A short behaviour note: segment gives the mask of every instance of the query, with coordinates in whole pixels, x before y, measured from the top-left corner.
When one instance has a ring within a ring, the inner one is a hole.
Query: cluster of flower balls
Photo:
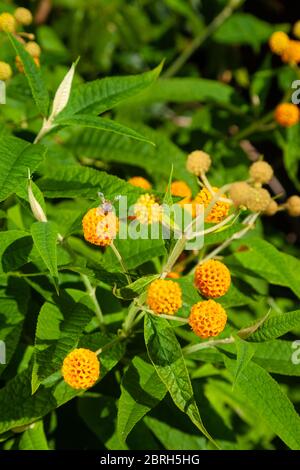
[[[290,39],[286,33],[282,31],[276,31],[271,36],[269,40],[269,45],[272,52],[277,55],[280,56],[282,61],[294,67],[300,63],[300,41],[295,39]],[[300,111],[297,105],[292,103],[281,103],[276,107],[274,116],[276,121],[283,127],[289,127],[298,123],[300,119]],[[300,21],[297,21],[293,27],[293,33],[296,38],[300,39]]]
[[[194,279],[195,285],[202,295],[210,299],[198,302],[192,306],[188,320],[188,322],[195,334],[203,339],[219,335],[224,329],[227,322],[227,315],[225,309],[213,299],[220,297],[226,294],[231,284],[231,277],[230,272],[226,266],[221,262],[217,260],[209,260],[204,263],[200,264],[196,267]],[[94,385],[100,376],[100,362],[96,353],[88,349],[83,348],[79,348],[74,350],[64,358],[62,373],[65,382],[74,389],[87,389]],[[174,315],[182,306],[182,291],[180,285],[175,281],[163,279],[157,279],[151,283],[148,289],[146,303],[153,313],[157,314]]]
[[[39,66],[40,62],[41,48],[36,42],[30,39],[34,39],[34,35],[26,33],[18,33],[18,29],[31,24],[33,20],[32,13],[27,8],[19,7],[12,14],[8,12],[4,12],[0,14],[0,32],[15,34],[17,39],[23,44],[25,49],[32,57],[36,65]],[[9,80],[13,74],[12,68],[10,64],[0,60],[0,80],[5,81]],[[16,56],[16,66],[19,72],[24,73],[24,68],[22,62],[19,56]],[[24,38],[28,39],[29,37],[30,40],[26,42]]]
[[[223,197],[214,204],[206,218],[206,222],[211,223],[218,223],[225,219],[229,213],[231,205],[243,209],[247,209],[253,212],[260,212],[271,217],[279,211],[286,209],[290,216],[296,217],[300,216],[300,197],[296,195],[289,197],[285,203],[280,205],[272,198],[268,190],[262,186],[270,182],[273,177],[273,170],[270,164],[262,160],[253,163],[249,169],[249,179],[246,181],[235,182],[230,185],[229,194],[229,199]],[[207,208],[218,191],[217,187],[208,188],[204,186],[193,199],[192,192],[188,185],[183,181],[174,181],[171,185],[171,194],[181,198],[178,204],[183,205],[190,204],[194,207],[198,204]],[[152,194],[146,193],[139,198],[136,205],[135,214],[138,219],[144,223],[146,219],[150,224],[153,220],[160,221],[159,216],[154,216],[161,213],[158,211],[159,204],[156,197]],[[211,165],[211,158],[207,153],[200,150],[195,150],[188,155],[186,165],[189,172],[200,178],[207,173]],[[128,182],[135,186],[148,190],[151,189],[151,185],[144,177],[132,177]],[[144,217],[147,211],[148,218]],[[193,210],[193,215],[197,212]],[[155,207],[154,211],[150,210]]]
[[[264,186],[273,178],[273,169],[266,161],[257,161],[250,166],[249,173],[249,179],[245,181],[235,182],[230,185],[228,197],[224,195],[214,203],[206,217],[206,222],[217,224],[226,218],[231,208],[246,209],[255,213],[262,213],[270,216],[285,208],[291,216],[300,216],[300,197],[295,195],[290,197],[285,204],[278,205]],[[220,260],[210,259],[198,264],[195,269],[194,280],[195,287],[206,300],[201,300],[192,306],[188,318],[188,322],[195,334],[203,339],[219,335],[225,328],[227,321],[227,314],[222,305],[215,300],[225,295],[229,290],[231,283],[231,277],[229,269]],[[183,306],[181,286],[174,279],[180,277],[179,272],[174,271],[168,274],[166,279],[156,279],[148,286],[146,301],[148,307],[155,315],[175,315]],[[65,381],[72,387],[76,389],[86,389],[95,383],[99,376],[100,364],[96,353],[86,349],[81,348],[73,351],[65,358],[62,371]],[[85,215],[82,220],[84,237],[87,241],[97,246],[106,247],[112,243],[117,234],[119,226],[118,217],[111,211],[101,205],[96,208],[90,209]],[[195,204],[201,204],[208,207],[219,188],[203,187],[193,199],[191,188],[183,181],[174,181],[171,186],[171,194],[180,198],[178,203],[184,205],[188,203]],[[160,205],[155,196],[147,192],[139,197],[135,206],[135,216],[142,223],[150,224],[161,219]],[[206,153],[197,149],[188,155],[186,165],[188,171],[201,179],[208,171],[211,165],[211,157]],[[130,184],[148,191],[152,188],[151,183],[141,176],[136,176],[128,180]]]

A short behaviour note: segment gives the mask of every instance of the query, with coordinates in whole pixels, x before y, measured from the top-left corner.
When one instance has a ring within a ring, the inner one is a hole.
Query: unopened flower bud
[[[47,218],[45,214],[43,209],[37,200],[32,190],[32,184],[30,179],[28,186],[28,197],[30,206],[33,214],[36,220],[42,222],[47,222]]]
[[[290,197],[289,197],[286,203],[286,208],[288,212],[289,215],[293,217],[296,217],[300,216],[300,196],[294,195]]]
[[[197,176],[201,176],[202,173],[206,173],[209,169],[211,165],[211,160],[210,156],[206,153],[202,151],[198,150],[195,150],[188,155],[187,160],[186,167],[189,172],[192,173]]]

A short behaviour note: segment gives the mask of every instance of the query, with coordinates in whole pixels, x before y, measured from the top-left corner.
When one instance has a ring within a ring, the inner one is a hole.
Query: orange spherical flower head
[[[300,61],[300,41],[294,40],[289,40],[287,46],[283,51],[281,55],[283,62],[290,64],[298,64]]]
[[[289,38],[287,34],[285,32],[279,31],[275,31],[271,36],[269,40],[269,45],[271,50],[274,54],[281,55],[286,48],[289,42]]]
[[[129,179],[128,182],[129,183],[134,186],[137,187],[147,190],[150,190],[152,187],[151,183],[146,179],[142,177],[138,176],[136,176]]]
[[[201,264],[196,267],[195,274],[195,285],[198,290],[206,297],[217,298],[222,296],[226,294],[230,287],[231,281],[231,277],[229,269],[221,262],[217,260],[209,260]]]
[[[199,302],[192,306],[189,318],[189,323],[194,333],[198,336],[203,339],[216,336],[220,334],[224,329],[226,325],[227,320],[227,316],[226,312],[222,306],[218,303],[210,299],[210,300]]]
[[[213,223],[218,223],[222,221],[228,215],[230,207],[229,203],[221,201],[217,201],[213,206],[210,212],[206,218],[204,222]],[[194,199],[194,204],[199,205],[204,205],[204,208],[207,208],[211,202],[213,198],[213,196],[207,188],[203,188]],[[214,193],[218,193],[218,188],[214,187],[213,189]],[[226,197],[225,195],[221,195],[222,198]]]
[[[284,127],[290,127],[298,123],[300,118],[300,114],[297,105],[296,105],[292,103],[282,103],[277,106],[275,110],[275,119],[278,124]]]
[[[84,216],[82,221],[84,236],[85,239],[92,244],[104,247],[110,245],[117,234],[119,227],[119,222],[117,216],[112,212],[106,212],[100,207],[89,210]]]
[[[5,13],[0,14],[0,31],[8,32],[10,33],[14,33],[16,29],[16,22],[14,16],[7,12],[3,12]]]
[[[157,314],[165,314],[172,315],[176,313],[182,305],[182,292],[180,286],[175,281],[169,280],[157,279],[151,283],[148,289],[147,296],[147,303],[150,309]]]
[[[156,200],[155,196],[147,193],[140,196],[134,206],[134,214],[136,219],[142,224],[150,224],[160,222],[162,218],[162,208]]]
[[[65,357],[62,368],[62,374],[65,381],[69,386],[75,389],[87,389],[93,386],[99,378],[100,374],[100,363],[96,354],[96,353],[88,349],[83,348],[79,348],[74,350]]]
[[[173,181],[171,185],[171,192],[172,196],[181,197],[182,199],[183,200],[179,201],[179,205],[183,206],[191,201],[192,193],[192,192],[188,185],[183,181]]]

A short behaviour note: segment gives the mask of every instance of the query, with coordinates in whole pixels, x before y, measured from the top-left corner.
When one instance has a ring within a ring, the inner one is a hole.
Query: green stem
[[[235,341],[234,337],[230,336],[230,337],[223,339],[217,340],[213,340],[188,346],[182,349],[183,354],[186,355],[191,354],[200,350],[202,350],[208,348],[215,347],[219,345],[226,344],[230,344],[234,342]]]
[[[274,112],[272,111],[271,111],[260,119],[259,119],[255,121],[245,128],[243,129],[232,137],[232,141],[239,141],[246,138],[247,137],[257,131],[261,129],[265,124],[270,123],[273,119]]]
[[[169,78],[177,74],[182,67],[194,53],[204,42],[207,38],[211,36],[231,15],[243,2],[243,0],[230,0],[224,8],[213,20],[209,25],[200,32],[200,34],[193,39],[186,48],[166,71],[163,75],[164,78]]]
[[[230,245],[232,241],[242,238],[254,225],[255,221],[259,215],[259,213],[253,213],[249,219],[245,228],[234,234],[226,240],[214,250],[202,259],[201,263],[203,263],[208,260],[214,258],[218,253],[222,251]]]
[[[93,302],[95,309],[95,313],[98,319],[101,331],[105,331],[104,318],[102,311],[97,299],[96,294],[96,290],[91,284],[89,279],[86,275],[82,274],[81,273],[81,278],[86,288],[87,292],[91,298]]]
[[[186,318],[176,316],[172,315],[162,314],[157,314],[154,312],[148,309],[144,309],[143,308],[144,312],[146,312],[157,317],[163,318],[168,320],[177,321],[183,323],[188,323],[188,319]]]
[[[7,272],[6,274],[7,276],[20,277],[33,277],[44,276],[48,276],[49,274],[49,272],[31,273],[13,272]]]
[[[132,283],[132,281],[130,275],[128,274],[128,270],[123,259],[121,255],[116,247],[112,241],[111,245],[110,245],[115,255],[119,262],[123,272],[124,273],[127,280],[128,284]]]
[[[106,344],[102,347],[100,348],[96,351],[96,355],[98,355],[110,349],[116,344],[122,341],[124,341],[125,337],[122,335],[119,336],[110,342]]]
[[[140,312],[146,299],[146,292],[143,292],[139,297],[132,302],[129,308],[128,314],[125,319],[122,328],[122,330],[125,336],[128,336],[135,322],[137,314]]]

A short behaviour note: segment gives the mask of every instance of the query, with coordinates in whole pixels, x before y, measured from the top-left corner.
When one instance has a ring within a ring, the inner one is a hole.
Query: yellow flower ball
[[[110,245],[116,236],[118,232],[119,226],[119,222],[117,216],[112,212],[106,212],[100,207],[89,210],[84,216],[82,221],[84,237],[89,243],[100,246],[104,247]]]
[[[69,386],[75,389],[87,389],[93,386],[99,378],[100,374],[100,363],[96,354],[96,353],[88,349],[83,348],[79,348],[74,350],[65,357],[62,368],[62,374],[65,381]]]
[[[248,194],[246,201],[246,206],[250,211],[255,212],[262,212],[266,211],[272,199],[269,193],[266,189],[260,188],[252,188],[250,192]]]
[[[288,212],[289,215],[293,217],[296,217],[300,216],[300,196],[294,195],[290,197],[289,197],[286,203],[286,208]]]
[[[217,298],[222,296],[226,294],[230,287],[231,283],[231,277],[229,269],[221,262],[217,260],[212,259],[200,264],[196,267],[194,280],[196,288],[206,297]]]
[[[274,54],[281,55],[288,45],[289,41],[289,39],[288,35],[284,32],[280,31],[275,31],[271,36],[269,40],[269,45],[271,50]]]
[[[273,168],[267,162],[263,161],[258,161],[253,163],[250,167],[249,172],[250,176],[255,182],[263,184],[267,183],[272,179],[274,172],[273,173]]]
[[[222,306],[218,303],[210,299],[210,300],[198,302],[191,308],[191,312],[189,318],[189,323],[192,329],[195,334],[203,339],[216,336],[220,334],[224,329],[226,325],[227,321],[227,316],[226,312]]]
[[[201,176],[202,173],[206,173],[209,169],[211,165],[211,158],[206,152],[199,150],[195,150],[188,155],[186,165],[187,170],[191,173],[197,176]]]
[[[147,303],[150,309],[157,314],[165,314],[172,315],[176,313],[182,305],[182,294],[180,286],[175,282],[171,280],[157,279],[151,283],[148,289],[147,294]]]
[[[279,207],[277,202],[276,201],[272,199],[267,207],[264,211],[263,214],[267,216],[271,216],[275,215],[278,211]]]
[[[31,24],[33,20],[32,13],[26,8],[20,7],[16,9],[14,13],[14,16],[17,22],[22,25],[27,26]]]
[[[231,185],[229,193],[231,199],[236,207],[245,206],[248,195],[252,188],[251,187],[248,183],[242,181],[240,182],[236,182]]]
[[[221,201],[217,201],[213,206],[211,210],[205,220],[205,222],[212,223],[218,223],[225,219],[229,213],[230,205],[229,203]],[[213,197],[209,190],[207,188],[203,188],[198,194],[195,198],[193,204],[195,205],[199,204],[200,205],[204,205],[204,208],[207,208],[211,202]],[[218,193],[218,188],[214,187],[213,189],[214,193]],[[226,197],[224,194],[222,197]]]
[[[0,32],[1,30],[5,32],[14,33],[16,29],[16,22],[14,16],[9,13],[5,12],[1,14],[0,15]]]
[[[155,196],[148,193],[140,196],[134,206],[134,215],[137,220],[142,224],[150,224],[160,222],[162,218],[162,208],[156,200]]]
[[[0,80],[5,81],[9,80],[12,76],[12,70],[9,64],[5,62],[1,61],[0,62]]]

